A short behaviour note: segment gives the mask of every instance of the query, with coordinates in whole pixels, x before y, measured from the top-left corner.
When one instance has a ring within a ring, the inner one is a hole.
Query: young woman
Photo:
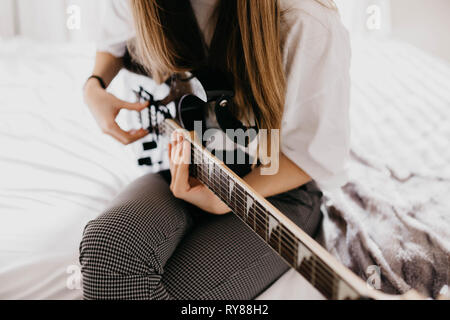
[[[119,100],[104,90],[124,65],[124,57],[130,54],[156,82],[165,82],[172,74],[183,75],[203,67],[223,74],[235,93],[232,112],[245,123],[253,122],[260,129],[281,129],[279,169],[275,175],[261,175],[262,166],[253,166],[243,179],[310,235],[315,235],[320,221],[321,189],[338,187],[345,182],[345,169],[349,148],[349,74],[350,52],[348,35],[332,2],[323,0],[196,0],[182,2],[173,0],[115,0],[110,2],[102,33],[103,37],[97,55],[94,74],[85,85],[85,99],[102,130],[126,145],[147,135],[145,130],[123,131],[114,121],[120,109],[141,110],[147,105]],[[170,177],[166,174],[152,174],[142,177],[127,188],[100,217],[87,225],[80,248],[84,295],[88,299],[253,299],[288,269],[287,265],[230,211],[224,203],[204,186],[189,178],[188,166],[175,160],[187,156],[188,149],[181,135],[173,137],[170,149]]]

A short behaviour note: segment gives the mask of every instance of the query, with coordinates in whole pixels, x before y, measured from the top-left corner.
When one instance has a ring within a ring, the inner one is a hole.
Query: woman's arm
[[[148,131],[143,129],[127,131],[122,130],[118,125],[115,120],[121,109],[125,109],[139,111],[147,107],[148,103],[144,104],[138,103],[130,103],[119,99],[102,88],[97,79],[91,78],[86,83],[84,90],[84,99],[99,126],[104,133],[111,136],[123,144],[127,145],[140,139],[147,135]],[[102,78],[107,87],[122,68],[122,59],[105,52],[97,52],[93,74]]]
[[[122,63],[122,58],[116,57],[109,53],[105,52],[97,52],[96,55],[95,63],[94,67],[93,74],[99,76],[104,80],[107,88],[111,82],[119,72],[122,68],[123,64]],[[87,82],[89,83],[92,81],[96,81],[95,79],[91,79]]]
[[[279,169],[277,173],[273,175],[265,175],[261,174],[261,167],[258,167],[251,171],[244,179],[252,188],[264,197],[269,197],[289,191],[299,187],[311,181],[311,177],[288,158],[284,154],[280,154],[279,165]]]
[[[184,138],[182,134],[175,133],[169,146],[169,151],[170,167],[172,179],[170,188],[175,197],[181,199],[190,203],[209,213],[220,215],[228,213],[232,210],[211,191],[205,186],[189,176],[190,145]],[[263,196],[267,197],[282,193],[296,188],[310,181],[310,177],[285,156],[281,154],[278,173],[274,175],[262,175],[259,168],[254,169],[244,180],[259,193]]]

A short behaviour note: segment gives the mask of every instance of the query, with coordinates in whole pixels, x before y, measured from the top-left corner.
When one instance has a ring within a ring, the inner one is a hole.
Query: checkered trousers
[[[160,174],[150,174],[139,179],[133,183],[117,197],[105,212],[86,226],[80,248],[80,262],[82,267],[84,299],[154,300],[167,299],[189,300],[214,299],[241,300],[252,299],[258,295],[286,271],[288,267],[274,251],[259,238],[240,220],[233,214],[221,216],[210,215],[172,196],[166,179]],[[311,183],[306,186],[270,199],[271,202],[308,233],[313,235],[319,224],[321,216],[320,210],[321,192]]]

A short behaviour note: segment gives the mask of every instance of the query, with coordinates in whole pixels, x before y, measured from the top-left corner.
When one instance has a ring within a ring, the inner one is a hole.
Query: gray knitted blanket
[[[321,240],[324,246],[357,274],[388,293],[400,293],[415,288],[425,295],[433,297],[447,293],[450,280],[450,65],[446,62],[435,59],[407,45],[395,43],[354,45],[353,85],[352,100],[352,147],[349,183],[339,191],[328,196]]]

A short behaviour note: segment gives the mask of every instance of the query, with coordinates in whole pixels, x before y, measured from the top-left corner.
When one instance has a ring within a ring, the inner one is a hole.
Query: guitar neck
[[[223,163],[215,157],[198,142],[191,138],[191,174],[213,191],[234,213],[293,268],[299,272],[303,277],[328,299],[358,299],[368,297],[365,284],[362,280],[347,269],[289,219],[257,193]],[[163,132],[170,135],[174,130],[181,129],[174,120],[165,120]]]

